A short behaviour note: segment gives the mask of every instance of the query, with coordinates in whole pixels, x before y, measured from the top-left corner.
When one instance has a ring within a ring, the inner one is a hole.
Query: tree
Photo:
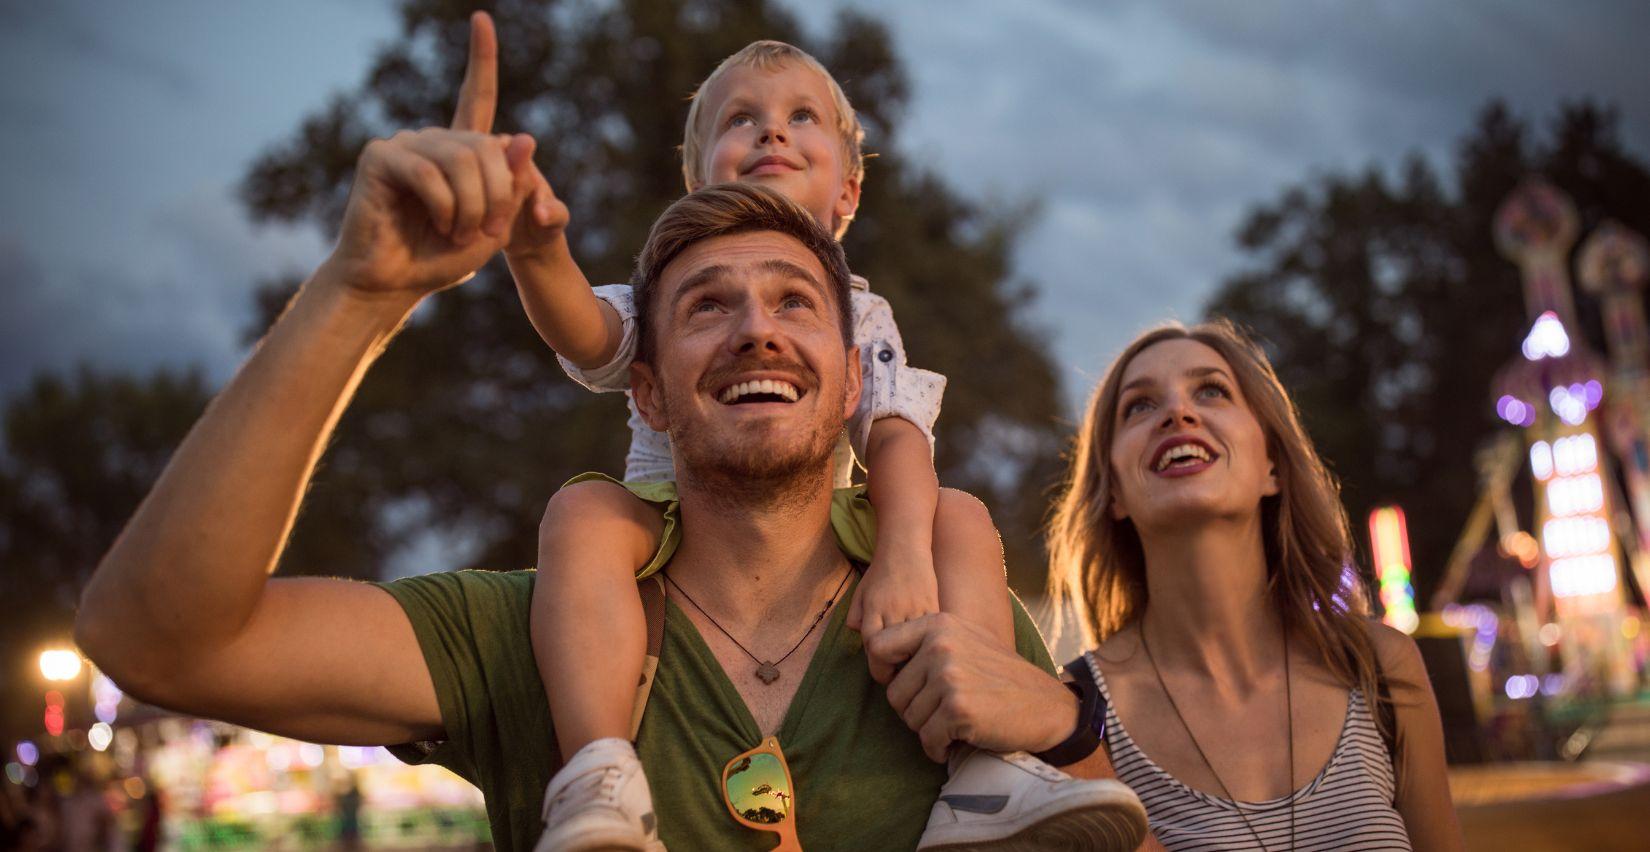
[[[1538,138],[1500,103],[1490,103],[1459,146],[1451,187],[1419,156],[1410,157],[1394,177],[1373,166],[1361,175],[1328,175],[1284,191],[1277,200],[1256,206],[1238,230],[1238,243],[1249,255],[1249,267],[1227,279],[1208,304],[1208,313],[1228,316],[1257,330],[1300,408],[1317,446],[1341,477],[1354,526],[1378,503],[1399,502],[1408,515],[1418,601],[1431,593],[1479,488],[1472,454],[1496,430],[1506,427],[1492,413],[1491,377],[1514,356],[1528,324],[1518,270],[1494,248],[1491,222],[1496,208],[1527,174],[1541,173],[1575,198],[1584,234],[1605,218],[1614,218],[1643,233],[1650,233],[1650,170],[1620,145],[1615,112],[1587,103],[1562,107],[1545,138]],[[1597,304],[1578,292],[1578,313],[1593,348],[1604,349]]]
[[[845,244],[851,261],[895,307],[913,363],[952,376],[938,430],[941,481],[976,492],[994,508],[1023,585],[1039,582],[1043,565],[1036,532],[1057,446],[1058,387],[1047,353],[1019,319],[1032,288],[1010,280],[1009,257],[1023,211],[982,210],[898,155],[895,142],[909,88],[885,27],[857,13],[844,13],[824,40],[810,39],[790,15],[761,0],[632,0],[603,4],[519,1],[490,4],[501,34],[499,129],[530,132],[540,140],[537,162],[574,213],[569,240],[592,281],[623,281],[654,217],[684,191],[677,155],[690,92],[721,59],[756,38],[777,38],[804,46],[832,68],[867,123],[871,151],[862,208]],[[628,438],[618,397],[597,398],[569,382],[525,320],[502,262],[494,262],[475,281],[440,296],[418,314],[368,376],[324,462],[282,570],[354,570],[382,564],[398,544],[425,530],[469,543],[463,565],[515,569],[534,561],[537,520],[550,493],[571,475],[589,468],[618,471]],[[358,152],[370,136],[446,121],[462,74],[471,2],[409,0],[403,6],[401,39],[382,52],[361,89],[341,96],[252,166],[242,194],[256,219],[312,222],[335,230]],[[295,284],[278,281],[264,291],[259,334]]]
[[[5,615],[0,620],[0,647],[11,651],[0,656],[0,703],[7,715],[0,719],[0,732],[35,732],[40,728],[41,691],[34,653],[49,643],[68,644],[77,597],[99,560],[156,479],[177,444],[204,409],[210,393],[199,374],[159,372],[146,377],[109,376],[82,369],[69,378],[42,374],[5,406],[3,448],[0,454],[0,600],[5,601]]]

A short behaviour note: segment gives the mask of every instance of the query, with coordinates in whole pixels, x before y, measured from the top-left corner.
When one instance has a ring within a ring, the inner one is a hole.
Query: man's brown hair
[[[819,260],[826,273],[828,286],[836,302],[844,346],[853,346],[849,269],[840,243],[801,206],[775,190],[754,184],[728,183],[701,188],[672,203],[655,222],[637,260],[631,283],[635,291],[639,361],[651,362],[657,350],[656,327],[652,314],[658,300],[657,285],[667,265],[690,246],[707,239],[756,231],[777,232],[797,239]]]

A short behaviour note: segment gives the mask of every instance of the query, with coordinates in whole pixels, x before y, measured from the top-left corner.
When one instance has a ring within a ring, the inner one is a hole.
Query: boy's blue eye
[[[730,128],[740,126],[746,123],[754,123],[750,116],[743,114],[737,114],[728,120],[727,125]]]
[[[818,122],[818,116],[810,109],[801,109],[792,114],[792,121],[802,119]]]

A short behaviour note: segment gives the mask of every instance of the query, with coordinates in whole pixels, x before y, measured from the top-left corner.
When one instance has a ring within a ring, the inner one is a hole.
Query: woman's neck
[[[1220,684],[1243,692],[1258,685],[1281,663],[1281,620],[1268,586],[1268,571],[1259,513],[1247,519],[1141,532],[1145,560],[1148,604],[1137,623],[1159,665],[1166,669],[1189,669]]]

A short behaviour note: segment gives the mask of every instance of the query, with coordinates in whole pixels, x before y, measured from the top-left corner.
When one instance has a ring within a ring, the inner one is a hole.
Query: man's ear
[[[630,379],[632,396],[639,414],[650,427],[659,432],[668,432],[668,419],[665,415],[662,403],[662,391],[656,374],[650,364],[637,360],[633,360],[630,367]]]
[[[833,211],[839,221],[853,219],[857,211],[859,204],[861,192],[861,181],[857,178],[849,178],[844,180],[842,189],[834,204]]]
[[[848,420],[857,411],[863,388],[860,349],[856,344],[848,347],[846,355],[845,386],[843,419]]]

